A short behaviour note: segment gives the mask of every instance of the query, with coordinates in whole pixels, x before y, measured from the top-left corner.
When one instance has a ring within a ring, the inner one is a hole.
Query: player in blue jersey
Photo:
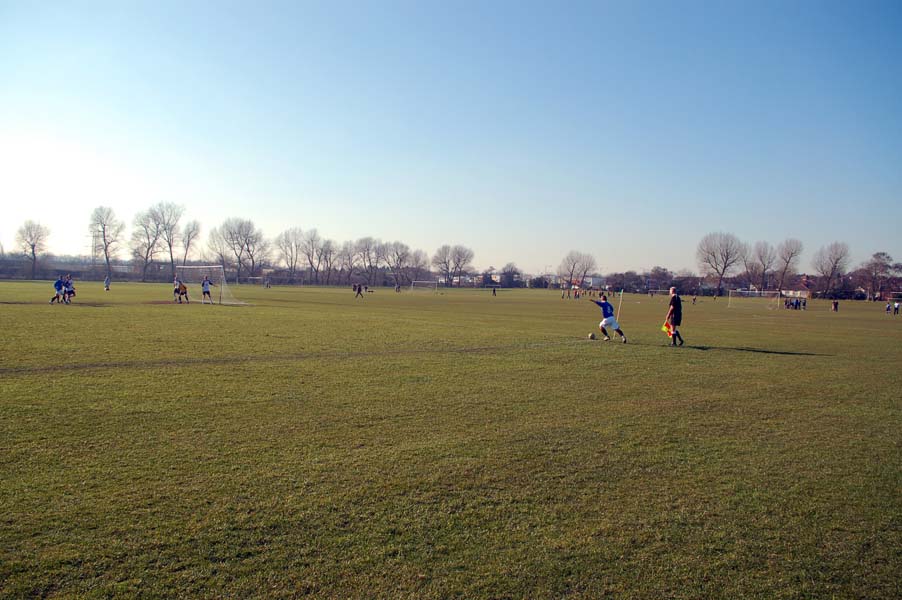
[[[53,286],[55,291],[55,295],[51,298],[49,303],[52,304],[56,302],[60,304],[62,303],[62,296],[64,284],[61,274],[54,283]]]
[[[614,307],[607,300],[606,295],[601,295],[601,301],[591,300],[594,303],[599,306],[602,312],[603,318],[599,325],[599,327],[603,335],[603,340],[607,341],[611,339],[607,331],[609,327],[615,330],[620,337],[623,343],[627,343],[627,339],[616,319],[614,315]]]
[[[71,275],[67,275],[63,283],[63,302],[66,304],[70,304],[72,299],[76,296],[74,284],[72,280]]]

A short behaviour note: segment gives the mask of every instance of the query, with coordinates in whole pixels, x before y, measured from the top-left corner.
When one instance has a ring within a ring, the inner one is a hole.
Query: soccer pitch
[[[427,598],[899,597],[902,585],[902,318],[886,317],[880,304],[844,302],[831,314],[826,301],[811,302],[807,311],[773,310],[766,302],[684,301],[683,348],[669,348],[661,328],[667,297],[625,296],[620,321],[630,343],[588,341],[602,314],[589,300],[561,300],[560,292],[531,290],[415,292],[381,289],[356,300],[351,289],[235,287],[248,307],[202,306],[196,285],[189,305],[172,304],[170,285],[82,283],[72,306],[49,306],[50,282],[0,283],[0,597],[63,596]]]

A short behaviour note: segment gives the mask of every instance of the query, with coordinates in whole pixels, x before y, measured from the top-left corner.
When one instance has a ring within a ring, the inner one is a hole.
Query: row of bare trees
[[[758,241],[752,245],[740,241],[733,233],[715,232],[705,235],[699,242],[696,253],[699,266],[703,273],[717,281],[718,295],[723,294],[723,280],[740,268],[744,269],[744,277],[750,285],[766,289],[770,280],[775,290],[782,291],[790,280],[798,273],[803,249],[802,241],[792,238],[786,239],[775,247],[767,241]],[[836,241],[819,248],[814,254],[811,265],[818,278],[820,291],[827,294],[834,290],[849,267],[850,251],[847,243]]]
[[[325,238],[315,229],[289,228],[270,241],[249,219],[231,218],[209,231],[206,260],[214,260],[239,277],[256,275],[264,267],[281,267],[292,281],[304,272],[311,284],[349,283],[355,278],[375,286],[384,275],[401,286],[430,276],[430,265],[449,286],[474,271],[472,249],[462,245],[441,245],[430,260],[425,251],[412,249],[401,241],[386,242],[370,237],[339,243]],[[715,232],[702,237],[697,248],[697,260],[703,274],[716,282],[717,293],[722,295],[724,280],[737,273],[750,286],[782,290],[793,282],[799,270],[803,248],[802,241],[790,238],[775,246],[766,241],[744,243],[731,233]],[[127,245],[133,263],[145,281],[150,266],[167,261],[174,276],[176,264],[187,262],[200,234],[200,224],[196,221],[182,222],[184,208],[176,204],[161,202],[136,215]],[[850,247],[844,242],[834,242],[817,249],[810,264],[818,277],[817,288],[827,295],[842,285],[844,276],[849,275],[874,298],[902,273],[902,264],[895,263],[885,251],[877,253],[849,274]],[[92,212],[89,223],[95,252],[103,257],[108,275],[112,273],[112,264],[124,243],[125,225],[109,207],[99,206]],[[29,219],[17,232],[16,242],[23,256],[29,261],[33,279],[39,257],[45,252],[50,232],[46,227]],[[587,253],[572,250],[562,259],[557,274],[563,281],[581,284],[598,269],[595,258]],[[665,280],[668,270],[658,267],[647,275],[649,280]]]
[[[338,242],[322,237],[316,228],[305,230],[295,227],[283,231],[270,243],[251,221],[243,219],[228,219],[219,227],[213,229],[209,235],[208,248],[215,260],[228,269],[234,269],[238,278],[243,272],[252,277],[262,265],[281,267],[289,280],[296,280],[306,273],[309,282],[315,284],[347,284],[356,279],[374,285],[380,282],[380,277],[386,276],[397,285],[404,285],[430,276],[430,263],[449,284],[472,271],[473,250],[461,245],[443,245],[436,252],[431,262],[425,251],[411,248],[401,241],[384,242],[369,236],[352,241]]]
[[[141,269],[142,281],[146,279],[149,268],[159,262],[157,257],[167,258],[170,266],[171,276],[175,275],[176,264],[186,264],[200,234],[200,223],[194,220],[181,224],[184,208],[173,203],[161,202],[137,214],[134,219],[132,232],[129,242],[130,255],[136,267]],[[92,220],[92,226],[97,227],[94,220]],[[102,209],[96,209],[95,213]]]
[[[322,237],[316,229],[289,228],[271,240],[249,219],[229,218],[209,232],[204,260],[215,261],[238,278],[257,275],[264,268],[284,268],[288,278],[294,280],[304,273],[313,284],[349,283],[356,277],[374,286],[381,275],[386,275],[398,285],[430,277],[430,264],[450,285],[472,271],[473,250],[462,245],[442,245],[431,260],[425,251],[412,248],[400,241],[384,242],[371,236],[340,243]],[[134,266],[145,281],[152,266],[168,262],[173,277],[177,265],[187,262],[200,234],[200,224],[196,221],[182,222],[184,207],[171,203],[162,202],[136,214],[129,239],[124,238],[125,225],[110,207],[99,206],[92,212],[89,223],[94,249],[104,260],[108,274],[112,274],[112,263],[126,244]],[[35,276],[38,259],[46,250],[50,232],[47,227],[28,220],[18,231],[17,243],[31,264],[31,277]]]

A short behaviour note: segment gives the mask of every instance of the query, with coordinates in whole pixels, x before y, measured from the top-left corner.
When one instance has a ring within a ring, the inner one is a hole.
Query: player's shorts
[[[673,314],[670,318],[670,322],[672,326],[677,327],[681,325],[681,314]]]
[[[605,328],[620,329],[619,325],[615,318],[616,317],[607,317],[602,320],[599,325],[600,328]]]

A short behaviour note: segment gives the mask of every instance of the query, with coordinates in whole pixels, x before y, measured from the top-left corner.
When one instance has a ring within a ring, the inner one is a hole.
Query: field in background
[[[389,598],[704,597],[898,597],[902,588],[902,317],[886,317],[881,304],[842,302],[836,315],[817,300],[805,312],[775,310],[753,300],[727,309],[726,299],[685,302],[684,348],[671,349],[660,329],[667,297],[625,296],[620,320],[630,344],[586,340],[601,315],[590,301],[561,300],[559,292],[454,290],[438,294],[380,289],[360,300],[348,289],[235,287],[251,307],[201,306],[198,294],[190,305],[172,305],[169,285],[117,284],[106,294],[99,283],[81,283],[73,306],[48,306],[51,283],[0,283],[0,596],[297,596]]]

